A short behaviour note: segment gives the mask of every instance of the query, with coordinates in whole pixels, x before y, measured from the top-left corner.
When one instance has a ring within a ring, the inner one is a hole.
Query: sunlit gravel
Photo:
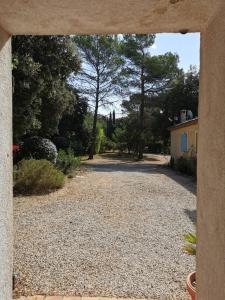
[[[43,294],[54,295],[74,295],[107,296],[162,299],[172,296],[176,299],[189,299],[185,291],[185,281],[187,274],[195,269],[195,258],[182,253],[183,234],[194,229],[196,200],[194,193],[195,185],[191,179],[180,176],[162,166],[149,162],[136,163],[120,162],[114,160],[100,159],[90,165],[94,171],[89,171],[71,180],[63,191],[57,192],[47,196],[31,197],[18,197],[14,199],[14,269],[19,275],[16,293],[22,295]]]

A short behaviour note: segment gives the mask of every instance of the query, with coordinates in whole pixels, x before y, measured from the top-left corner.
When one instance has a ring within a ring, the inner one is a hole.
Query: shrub
[[[174,169],[175,165],[175,161],[174,157],[171,156],[170,160],[169,165],[170,168]]]
[[[62,136],[56,136],[52,138],[52,140],[55,145],[57,149],[58,150],[62,149],[65,150],[69,148],[69,140],[66,138]]]
[[[26,139],[23,145],[23,151],[25,155],[26,158],[40,159],[44,159],[48,160],[53,163],[56,163],[57,155],[57,150],[55,145],[48,139],[35,136],[30,138]]]
[[[73,140],[71,143],[71,147],[73,150],[76,156],[77,154],[78,156],[83,154],[87,151],[86,150],[82,143],[80,142],[82,141]]]
[[[107,138],[105,142],[105,146],[104,144],[105,148],[106,151],[111,151],[111,150],[115,151],[116,147],[116,143],[113,141]]]
[[[63,187],[65,178],[63,173],[56,168],[52,163],[46,160],[37,160],[31,159],[29,160],[23,160],[18,163],[14,170],[14,192],[21,194],[40,194],[52,191]]]
[[[121,152],[124,152],[127,148],[127,143],[123,142],[125,143],[121,142],[119,142],[115,145],[117,145],[117,149]]]
[[[187,157],[181,157],[176,159],[173,157],[172,156],[169,163],[169,167],[178,171],[184,174],[190,175],[196,177],[197,175],[197,158],[195,157],[191,157],[185,158]]]
[[[59,170],[61,170],[64,174],[68,174],[67,175],[71,173],[76,169],[80,167],[80,159],[79,157],[75,157],[72,151],[70,149],[67,154],[64,150],[60,150],[58,154],[56,165]]]
[[[191,158],[179,157],[175,162],[175,169],[181,172],[182,173],[189,175],[194,176],[196,177],[197,169],[197,159],[195,158]]]

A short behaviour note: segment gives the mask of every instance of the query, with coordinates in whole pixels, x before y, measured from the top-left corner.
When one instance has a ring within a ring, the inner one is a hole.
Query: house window
[[[185,133],[182,133],[181,140],[181,152],[188,152],[187,137],[187,133],[183,132]]]

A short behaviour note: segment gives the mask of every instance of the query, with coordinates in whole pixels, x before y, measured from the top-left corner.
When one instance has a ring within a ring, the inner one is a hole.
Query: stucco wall
[[[198,300],[225,300],[225,1],[221,9],[202,34],[201,47],[201,63],[200,86],[199,118],[198,169],[198,175],[197,228],[198,236],[197,271]]]
[[[196,156],[197,151],[196,134],[198,131],[198,125],[196,124],[192,124],[192,125],[181,128],[179,128],[171,130],[171,156],[175,158],[177,158],[181,156],[190,157]],[[187,138],[188,152],[185,152],[185,153],[181,151],[181,137],[183,133],[186,133],[187,134]]]
[[[84,33],[88,34],[93,33],[138,33],[173,32],[185,30],[194,31],[201,31],[212,17],[222,0],[110,0],[26,0],[1,0],[0,19],[0,24],[9,32],[13,34],[69,34]]]
[[[0,102],[0,142],[1,140],[0,149],[0,300],[7,300],[12,299],[11,293],[12,269],[12,192],[12,142],[11,135],[12,131],[11,126],[12,122],[11,103],[12,96],[11,77],[11,42],[7,33],[0,29]]]

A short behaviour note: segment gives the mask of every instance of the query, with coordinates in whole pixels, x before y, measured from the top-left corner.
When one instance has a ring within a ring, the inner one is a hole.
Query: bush
[[[190,158],[181,157],[177,159],[176,159],[174,163],[175,167],[176,170],[182,173],[196,177],[197,175],[197,159],[193,157],[194,158]]]
[[[55,145],[57,149],[58,150],[62,149],[65,150],[69,148],[69,144],[70,144],[68,139],[64,137],[60,136],[56,136],[52,138],[52,141]]]
[[[81,155],[85,154],[86,150],[82,143],[80,142],[82,141],[73,140],[72,142],[71,140],[71,145],[70,145],[73,150],[76,156],[77,154],[78,156]]]
[[[127,148],[127,143],[118,142],[116,145],[118,150],[121,152],[124,152]]]
[[[57,155],[57,149],[55,145],[48,139],[35,136],[30,138],[26,139],[23,145],[23,151],[25,155],[26,158],[40,159],[44,159],[48,160],[53,163],[56,163]]]
[[[76,169],[80,167],[80,159],[79,157],[75,157],[72,151],[70,150],[67,154],[64,150],[60,150],[58,154],[56,165],[58,169],[62,171],[63,173],[68,175],[69,174],[73,172]]]
[[[175,161],[174,157],[172,157],[170,158],[169,167],[171,167],[173,170],[175,167]]]
[[[64,174],[61,171],[57,170],[55,166],[50,162],[46,160],[36,160],[33,159],[29,160],[23,160],[18,163],[14,170],[14,190],[16,193],[28,195],[26,194],[40,194],[52,191],[63,187],[65,178]]]
[[[115,151],[116,147],[116,143],[113,141],[107,138],[105,142],[105,146],[104,144],[105,148],[106,151],[111,151],[111,150]]]

